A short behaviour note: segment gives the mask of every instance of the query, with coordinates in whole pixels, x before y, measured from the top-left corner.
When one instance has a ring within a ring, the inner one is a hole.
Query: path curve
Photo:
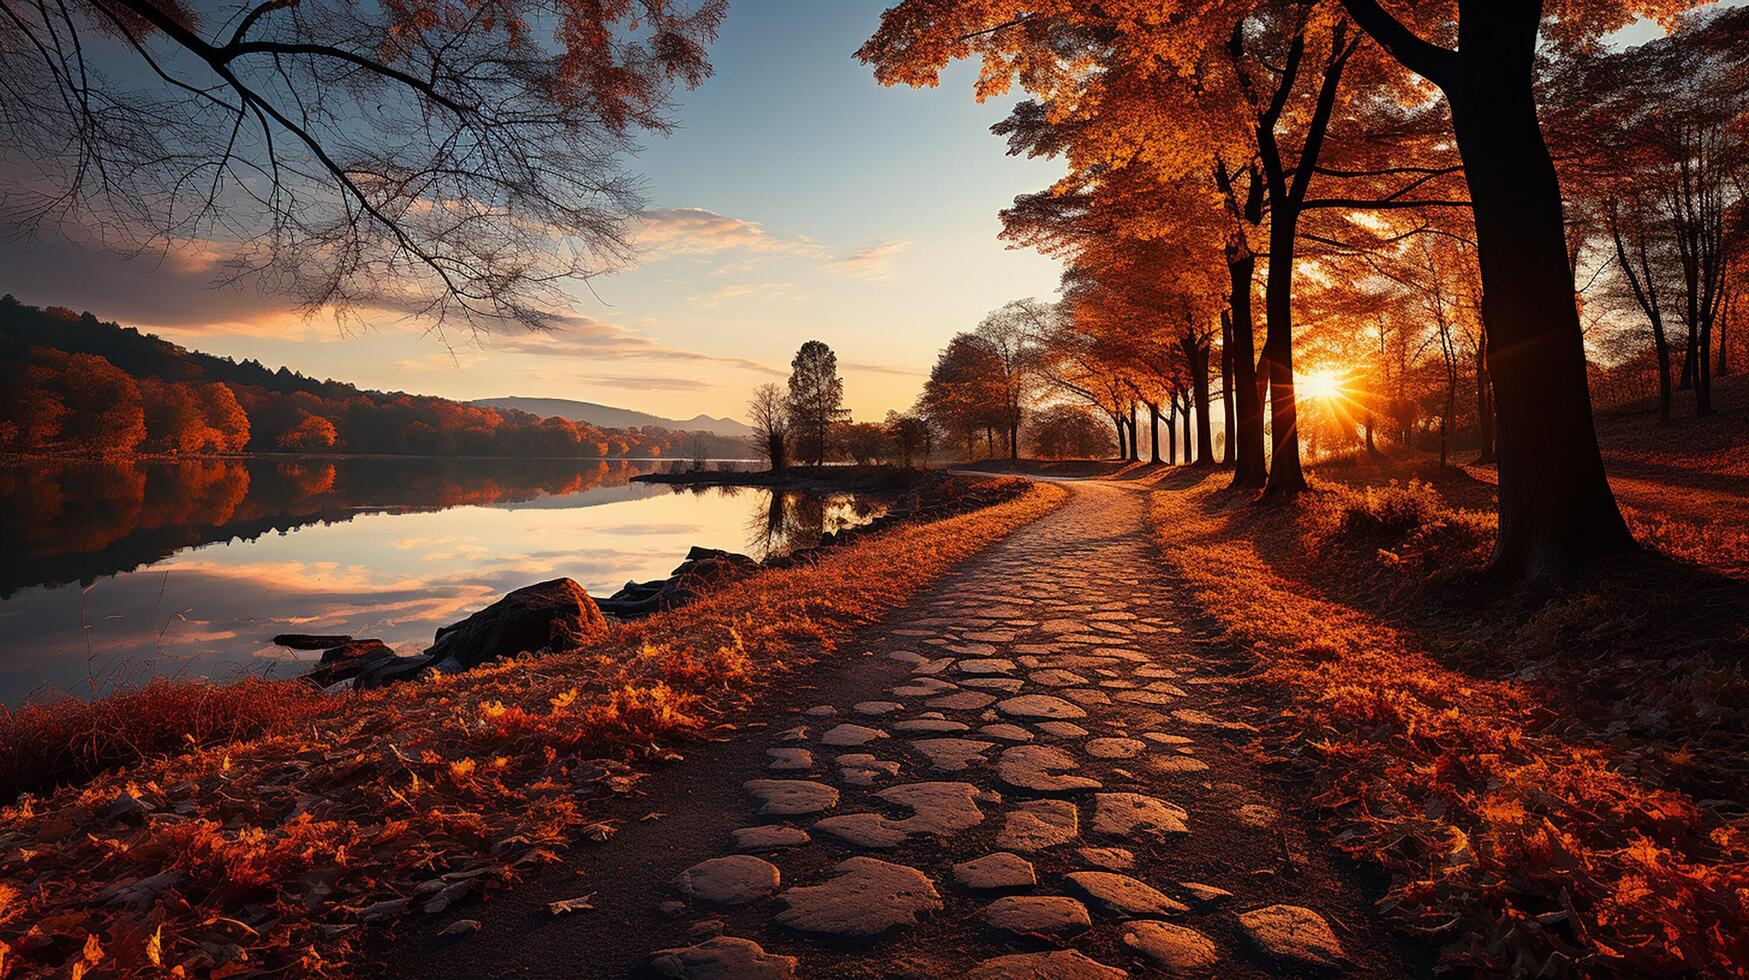
[[[777,696],[771,718],[719,743],[701,745],[645,782],[646,797],[619,805],[626,826],[606,843],[579,847],[568,869],[527,882],[460,916],[480,919],[482,931],[457,939],[437,935],[446,922],[414,923],[371,951],[363,971],[382,976],[844,976],[1112,977],[1121,975],[1426,975],[1432,960],[1379,925],[1369,903],[1382,889],[1336,858],[1258,765],[1227,674],[1237,668],[1180,586],[1165,576],[1146,527],[1144,486],[1072,481],[1072,500],[975,557],[822,666],[798,674]],[[547,903],[593,893],[586,910],[554,916]]]

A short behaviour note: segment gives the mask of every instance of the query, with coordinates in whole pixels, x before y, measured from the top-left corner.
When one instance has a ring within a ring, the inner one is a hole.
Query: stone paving
[[[1158,560],[1143,530],[1142,493],[1088,483],[1063,510],[1014,534],[864,642],[904,670],[881,698],[839,703],[829,698],[768,729],[765,773],[747,773],[742,825],[723,837],[720,854],[689,869],[668,886],[703,922],[694,935],[723,926],[709,916],[723,904],[755,909],[768,921],[754,938],[714,936],[689,946],[652,951],[645,968],[664,977],[752,977],[908,973],[884,963],[922,923],[935,922],[929,947],[972,957],[971,977],[1116,977],[1136,973],[1200,974],[1309,972],[1357,966],[1321,909],[1316,875],[1295,882],[1294,854],[1282,862],[1281,815],[1253,789],[1258,779],[1228,779],[1251,726],[1223,711],[1225,684],[1174,617],[1180,608],[1154,584]],[[784,867],[810,869],[794,881]]]

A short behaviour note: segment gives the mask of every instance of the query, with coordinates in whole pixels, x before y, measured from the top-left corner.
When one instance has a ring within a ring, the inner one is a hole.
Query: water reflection
[[[664,577],[692,544],[766,556],[814,544],[821,534],[868,521],[884,509],[879,500],[755,489],[684,491],[629,481],[659,465],[635,461],[288,459],[47,463],[0,467],[0,703],[64,691],[87,695],[166,674],[226,679],[245,672],[289,674],[305,669],[265,638],[287,630],[375,635],[403,649],[423,649],[435,629],[523,584],[560,575],[574,577],[596,596],[611,593],[627,581]]]

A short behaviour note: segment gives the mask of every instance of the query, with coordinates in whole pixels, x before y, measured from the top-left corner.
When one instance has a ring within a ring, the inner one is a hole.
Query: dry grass
[[[92,967],[129,976],[178,967],[188,972],[327,971],[342,967],[362,929],[413,912],[436,914],[548,862],[578,839],[604,839],[615,827],[591,815],[591,800],[635,791],[640,763],[668,757],[675,741],[725,726],[773,680],[832,651],[960,561],[1064,501],[1062,488],[1038,485],[1003,503],[927,524],[897,526],[831,552],[815,564],[762,573],[686,608],[616,629],[608,642],[570,653],[525,658],[422,685],[348,696],[288,731],[195,750],[101,775],[87,785],[0,810],[0,975],[78,975]]]
[[[140,689],[90,702],[67,698],[13,710],[0,705],[0,742],[7,750],[0,758],[0,800],[13,800],[24,792],[41,792],[54,786],[80,783],[104,770],[183,749],[249,740],[266,734],[288,732],[323,709],[324,700],[304,684],[249,678],[224,686],[156,680]]]
[[[1742,810],[1749,689],[1740,667],[1749,609],[1741,582],[1657,556],[1631,562],[1556,594],[1498,591],[1468,574],[1485,558],[1493,532],[1492,515],[1455,508],[1443,488],[1420,482],[1377,485],[1351,468],[1293,505],[1261,508],[1218,489],[1219,477],[1155,492],[1151,509],[1164,554],[1236,642],[1256,656],[1255,682],[1270,688],[1269,749],[1308,781],[1319,813],[1339,846],[1388,870],[1392,882],[1382,906],[1410,930],[1435,942],[1453,965],[1485,972],[1738,975],[1749,968],[1749,839]]]

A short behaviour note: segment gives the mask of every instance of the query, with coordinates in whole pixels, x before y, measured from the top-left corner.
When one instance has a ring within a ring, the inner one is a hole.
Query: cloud
[[[714,389],[718,387],[715,383],[693,379],[659,376],[637,376],[615,375],[613,376],[589,376],[579,379],[586,382],[603,385],[617,389],[627,389],[653,391],[697,391]]]
[[[808,257],[819,257],[827,254],[823,247],[805,236],[781,237],[768,232],[761,223],[727,216],[702,208],[653,208],[641,212],[634,242],[644,257],[658,259],[682,255],[706,255],[735,250],[764,254],[785,254]]]
[[[852,278],[868,280],[886,279],[893,274],[895,260],[914,244],[908,240],[894,240],[877,243],[854,251],[847,256],[830,261],[820,267],[831,274]]]
[[[294,338],[320,328],[289,308],[285,297],[251,284],[218,285],[229,270],[222,265],[225,255],[211,246],[192,244],[131,256],[94,244],[84,245],[53,232],[40,238],[7,246],[0,261],[0,277],[22,302],[37,305],[61,305],[90,310],[101,319],[185,333],[220,333]]]
[[[641,359],[711,364],[751,371],[775,377],[787,376],[785,372],[748,358],[712,355],[665,346],[634,334],[621,326],[574,313],[556,316],[554,329],[545,332],[527,331],[521,333],[495,335],[486,342],[495,350],[549,357],[566,357],[603,360],[620,359]]]
[[[862,362],[844,362],[840,364],[845,371],[903,376],[926,376],[927,372],[913,369]]]
[[[792,296],[797,294],[797,288],[794,283],[780,282],[757,282],[737,284],[723,287],[709,293],[688,297],[696,305],[706,308],[714,308],[729,300],[761,296]]]

